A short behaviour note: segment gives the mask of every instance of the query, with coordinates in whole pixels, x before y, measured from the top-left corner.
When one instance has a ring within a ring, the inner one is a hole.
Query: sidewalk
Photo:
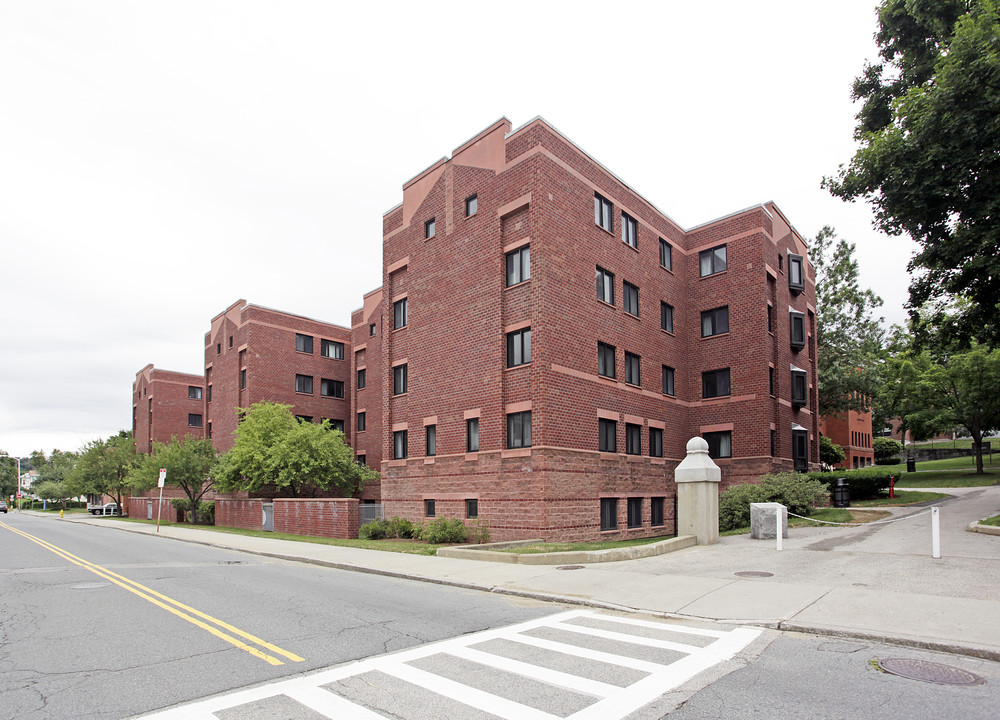
[[[703,620],[879,640],[1000,660],[1000,537],[965,531],[970,522],[1000,511],[1000,487],[944,489],[956,497],[935,503],[940,509],[942,559],[931,559],[931,521],[926,507],[888,509],[899,522],[855,527],[791,528],[780,553],[772,541],[754,541],[747,536],[725,537],[716,545],[694,547],[651,558],[578,566],[534,566],[403,554],[217,533],[181,526],[162,526],[161,537],[296,561],[545,600]],[[156,535],[156,526],[115,522],[89,516],[67,516],[64,520]],[[771,574],[767,576],[740,576],[745,572]]]

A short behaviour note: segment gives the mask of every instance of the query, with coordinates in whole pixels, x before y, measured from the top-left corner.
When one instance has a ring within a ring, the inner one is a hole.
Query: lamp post
[[[17,456],[15,458],[17,465],[17,483],[18,481],[17,489],[18,511],[22,510],[21,509],[21,483],[20,460]],[[4,451],[0,451],[0,456],[5,457],[10,457],[8,453]]]

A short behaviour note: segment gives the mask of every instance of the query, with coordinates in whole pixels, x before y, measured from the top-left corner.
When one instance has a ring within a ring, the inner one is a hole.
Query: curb
[[[980,521],[974,521],[967,526],[967,531],[972,532],[976,532],[982,534],[996,536],[1000,536],[1000,526],[983,525]]]

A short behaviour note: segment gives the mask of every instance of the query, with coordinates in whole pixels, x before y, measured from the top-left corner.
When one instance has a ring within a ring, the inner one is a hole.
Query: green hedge
[[[890,476],[896,476],[898,481],[899,473],[886,469],[874,467],[848,471],[838,471],[823,473],[809,473],[808,478],[824,483],[829,493],[832,489],[833,483],[839,478],[843,477],[848,480],[850,491],[850,499],[855,500],[877,499],[883,491],[888,489]]]
[[[732,486],[721,494],[719,502],[719,528],[724,531],[750,526],[750,503],[777,502],[786,506],[790,512],[801,515],[810,515],[817,506],[827,504],[828,492],[824,484],[802,474],[784,473],[761,476],[758,483],[744,483]]]

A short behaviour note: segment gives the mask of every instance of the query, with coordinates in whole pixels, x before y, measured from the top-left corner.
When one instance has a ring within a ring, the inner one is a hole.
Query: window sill
[[[313,352],[309,352],[297,350],[295,352],[299,354],[312,356],[314,354]]]
[[[401,393],[392,395],[391,397],[394,398],[400,398],[408,396],[408,392],[404,392],[406,393]]]
[[[650,460],[651,464],[656,465],[665,465],[667,461],[661,457],[651,457]]]
[[[728,273],[728,267],[726,270],[720,271],[706,275],[699,276],[699,280],[703,280],[705,279],[717,277]]]
[[[674,273],[674,271],[671,266],[671,268],[666,267],[662,265],[657,266],[663,270],[671,274],[672,276]]]
[[[703,336],[699,339],[706,340],[714,338],[725,337],[731,334],[728,332],[723,333],[719,333],[712,335],[707,336]]]
[[[641,389],[641,384],[632,383],[632,382],[625,381],[624,384],[629,387],[638,388],[636,389]]]
[[[525,448],[512,448],[501,451],[501,458],[531,457],[531,450],[530,446]]]
[[[528,279],[511,285],[505,286],[504,290],[506,291],[526,285],[531,282],[529,277]]]
[[[639,250],[637,246],[634,246],[623,240],[622,243],[625,246],[637,253],[639,253]]]
[[[609,235],[613,236],[614,238],[615,234],[613,230],[611,230],[595,222],[595,227],[596,227]]]
[[[617,310],[617,307],[612,303],[607,302],[607,301],[600,298],[596,298],[599,303],[615,310]]]
[[[626,310],[624,313],[627,316],[632,318],[636,320],[640,319],[638,315]]]
[[[526,363],[522,363],[518,365],[510,366],[504,368],[504,371],[510,371],[528,367],[530,367],[532,363],[528,362]]]
[[[435,462],[435,458],[433,457],[425,457],[422,464],[427,465],[434,464]]]
[[[467,452],[465,455],[465,462],[474,462],[478,460],[478,451],[474,452]]]
[[[675,338],[675,334],[673,330],[667,330],[661,327],[661,332],[668,335]]]
[[[405,325],[398,328],[394,328],[392,329],[390,334],[394,334],[402,330],[403,330],[407,329],[408,325]]]
[[[300,395],[312,397],[315,394],[299,391],[295,391],[295,395]]]
[[[731,393],[726,395],[714,396],[707,397],[703,396],[702,399],[704,401],[723,400],[727,400],[732,398]]]

